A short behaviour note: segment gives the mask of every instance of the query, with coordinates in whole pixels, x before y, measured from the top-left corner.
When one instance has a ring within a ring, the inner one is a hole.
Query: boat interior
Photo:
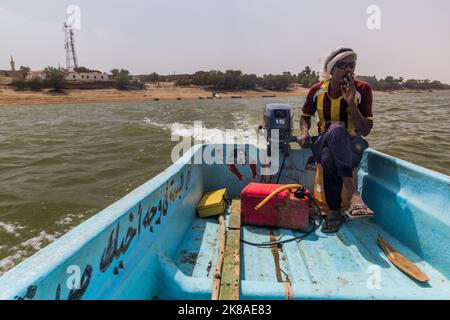
[[[334,234],[322,233],[316,219],[316,230],[310,234],[283,228],[271,228],[242,225],[240,234],[241,238],[240,251],[240,299],[404,299],[448,297],[449,292],[448,271],[448,264],[443,268],[437,268],[423,258],[426,237],[432,237],[423,228],[431,228],[432,219],[420,218],[419,213],[413,212],[415,199],[409,199],[400,193],[405,192],[399,184],[397,194],[387,180],[382,184],[382,177],[376,176],[376,171],[363,171],[374,169],[370,165],[378,154],[367,154],[358,174],[359,188],[363,196],[376,213],[375,217],[355,219],[347,219],[340,230]],[[176,268],[185,276],[204,282],[206,288],[210,289],[219,252],[219,225],[217,217],[201,218],[195,217],[171,259]],[[429,281],[425,283],[418,282],[398,269],[389,261],[376,240],[380,236],[416,265],[429,277]],[[284,183],[296,182],[307,185],[310,190],[314,189],[314,170],[308,172],[305,165],[308,155],[300,151],[288,158],[286,169],[282,173],[280,181]],[[235,198],[239,199],[239,186],[219,183],[212,179],[207,186],[206,192],[225,186],[234,191]],[[223,167],[219,168],[213,166],[207,176],[227,175]],[[243,176],[251,177],[251,169],[243,165],[238,167]],[[173,294],[174,290],[168,290],[162,294],[161,298],[184,298]],[[293,239],[299,239],[276,245],[262,246],[254,245]],[[228,205],[225,222],[229,225],[231,206]],[[188,298],[196,298],[201,289]],[[208,290],[202,298],[211,298]],[[388,222],[392,215],[396,215],[394,221]],[[311,230],[315,226],[311,222]],[[425,221],[420,226],[420,220]]]
[[[283,228],[267,228],[237,223],[233,217],[236,211],[232,204],[226,207],[225,220],[227,234],[234,234],[234,251],[224,258],[223,267],[229,266],[231,277],[226,279],[223,269],[221,281],[227,284],[228,299],[450,299],[450,257],[447,252],[450,245],[449,177],[414,165],[373,150],[367,149],[356,175],[358,189],[367,204],[375,213],[374,218],[348,219],[336,234],[321,233],[319,215],[311,223],[312,232],[307,233]],[[258,156],[259,149],[252,145],[238,145],[244,154],[244,160],[236,164],[217,163],[209,164],[195,162],[201,155],[212,150],[224,160],[230,155],[236,155],[236,145],[228,151],[228,145],[195,145],[176,162],[159,175],[72,230],[53,243],[19,265],[0,278],[0,298],[19,299],[212,299],[220,248],[220,224],[217,215],[201,219],[197,213],[197,206],[204,192],[226,188],[233,203],[238,203],[241,191],[249,182],[262,182],[261,165]],[[316,171],[308,167],[311,149],[291,150],[280,175],[280,183],[299,183],[314,191]],[[418,282],[394,266],[377,243],[380,236],[429,277],[426,283]],[[79,266],[81,275],[80,286],[71,288],[65,285],[72,274],[67,271],[70,266]],[[284,243],[273,245],[263,245],[274,240]]]

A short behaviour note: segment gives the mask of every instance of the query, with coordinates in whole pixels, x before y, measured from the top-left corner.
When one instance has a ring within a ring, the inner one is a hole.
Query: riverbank
[[[175,86],[174,83],[162,83],[159,85],[147,85],[144,90],[138,90],[122,91],[114,89],[72,90],[67,90],[62,93],[55,93],[49,90],[43,90],[38,92],[28,91],[16,91],[6,86],[0,87],[0,106],[21,105],[73,104],[84,103],[109,102],[153,101],[174,100],[212,99],[215,92],[217,99],[276,97],[303,96],[307,95],[308,89],[295,85],[291,86],[288,91],[280,91],[258,90],[218,91],[214,92],[206,88],[197,86],[181,87]],[[390,92],[382,92],[376,91],[373,95],[379,95],[394,94],[399,92],[406,93],[423,93],[429,91],[405,90]],[[450,91],[450,90],[432,90],[435,91]]]
[[[0,88],[0,106],[17,105],[31,105],[52,104],[75,103],[116,102],[138,101],[177,100],[208,99],[213,99],[213,92],[217,95],[214,99],[247,98],[264,97],[307,96],[308,89],[297,86],[292,86],[288,91],[250,90],[226,91],[219,90],[214,92],[206,88],[193,86],[187,87],[180,87],[176,86],[172,83],[161,83],[159,86],[155,85],[147,85],[144,90],[138,90],[122,91],[114,89],[72,90],[66,90],[62,93],[55,93],[48,90],[43,90],[38,92],[28,91],[16,91],[6,87]]]

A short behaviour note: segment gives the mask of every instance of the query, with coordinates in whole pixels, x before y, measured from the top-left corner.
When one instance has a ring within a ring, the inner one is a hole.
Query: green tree
[[[310,67],[306,66],[297,76],[295,80],[295,82],[299,83],[302,87],[307,88],[311,87],[315,83],[319,82],[319,74],[314,71],[312,71]]]
[[[74,68],[75,73],[76,72],[81,73],[85,73],[96,72],[100,73],[100,71],[99,70],[95,70],[91,69],[81,66],[82,67]]]
[[[264,75],[263,78],[263,87],[266,89],[278,91],[285,91],[292,82],[292,78],[288,75],[286,74],[278,75],[274,75],[270,74],[268,75]]]
[[[418,80],[414,79],[409,79],[404,82],[403,86],[408,89],[412,89],[416,90],[420,88],[420,85]]]
[[[16,90],[20,90],[21,91],[25,89],[27,84],[25,80],[23,79],[15,79],[11,82],[11,86],[13,86]]]
[[[223,72],[219,71],[210,71],[206,76],[206,80],[212,85],[214,90],[225,87],[225,75]]]
[[[257,82],[257,76],[254,74],[243,74],[241,77],[241,83],[242,89],[250,90],[254,90],[256,88]]]
[[[199,72],[195,72],[192,76],[192,84],[197,85],[203,85],[203,81],[204,73],[206,72],[202,71],[197,71]]]
[[[388,76],[384,79],[380,79],[379,81],[379,85],[381,90],[397,90],[402,88],[403,87],[399,84],[398,80],[394,79],[392,76]]]
[[[241,80],[242,72],[239,70],[227,70],[225,73],[224,85],[224,89],[230,90],[241,89]]]
[[[42,89],[43,87],[43,83],[41,79],[37,77],[33,77],[32,79],[27,82],[29,88],[32,90],[38,91]]]
[[[115,76],[113,72],[112,72],[116,80],[116,88],[120,90],[125,90],[129,89],[130,81],[130,73],[128,70],[122,69],[116,74]],[[114,69],[112,70],[116,70],[118,69]]]
[[[54,91],[59,92],[66,88],[67,84],[65,77],[66,76],[65,72],[60,69],[51,67],[47,67],[46,69],[45,67],[46,78],[46,82],[49,87],[53,88]]]
[[[118,77],[119,73],[120,75],[120,70],[116,68],[114,70],[113,68],[110,72],[113,76],[114,78]]]
[[[377,76],[362,76],[358,75],[357,78],[359,80],[366,82],[370,85],[373,90],[381,90],[381,86],[376,77]]]

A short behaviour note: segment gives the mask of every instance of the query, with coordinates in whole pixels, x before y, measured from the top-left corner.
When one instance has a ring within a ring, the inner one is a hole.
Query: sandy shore
[[[155,85],[147,85],[146,90],[121,91],[114,89],[78,90],[67,90],[63,93],[55,94],[46,89],[39,92],[27,91],[16,91],[6,87],[0,87],[0,106],[17,105],[34,105],[51,104],[74,103],[116,102],[137,101],[172,100],[177,100],[196,99],[212,97],[213,92],[201,87],[177,87],[172,83],[161,83],[159,86]],[[215,92],[222,98],[226,99],[238,96],[245,98],[250,98],[268,96],[274,96],[278,97],[289,96],[306,96],[309,90],[295,85],[285,92],[278,92],[263,90],[218,91]]]
[[[147,85],[145,90],[120,91],[115,89],[73,90],[67,90],[63,93],[54,93],[48,90],[43,90],[39,92],[27,91],[16,91],[6,86],[0,87],[0,106],[23,105],[39,105],[54,104],[75,103],[116,102],[141,101],[172,100],[204,99],[211,98],[213,92],[202,87],[191,86],[189,87],[180,87],[174,86],[174,83],[162,83],[158,86],[153,84]],[[254,98],[268,96],[284,97],[289,96],[306,96],[309,90],[298,85],[293,85],[285,92],[262,90],[219,91],[215,92],[223,99],[228,99],[233,97]],[[384,92],[374,91],[375,96],[399,93],[423,93],[428,91],[406,90],[391,92]],[[440,91],[450,92],[450,90],[438,90]]]

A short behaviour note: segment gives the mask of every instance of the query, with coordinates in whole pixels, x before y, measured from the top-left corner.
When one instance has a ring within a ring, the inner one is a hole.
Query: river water
[[[260,124],[265,103],[278,102],[288,103],[298,107],[303,104],[305,97],[288,97],[284,98],[268,98],[112,103],[72,105],[19,106],[0,108],[0,275],[4,272],[50,243],[69,230],[153,177],[171,164],[171,150],[179,141],[171,141],[171,134],[183,136],[192,134],[193,121],[203,121],[206,130],[207,142],[214,142],[215,138],[226,129],[255,129]],[[442,173],[450,175],[450,92],[406,93],[376,95],[374,101],[374,127],[368,139],[371,147],[394,156]],[[296,124],[300,113],[296,107]]]

